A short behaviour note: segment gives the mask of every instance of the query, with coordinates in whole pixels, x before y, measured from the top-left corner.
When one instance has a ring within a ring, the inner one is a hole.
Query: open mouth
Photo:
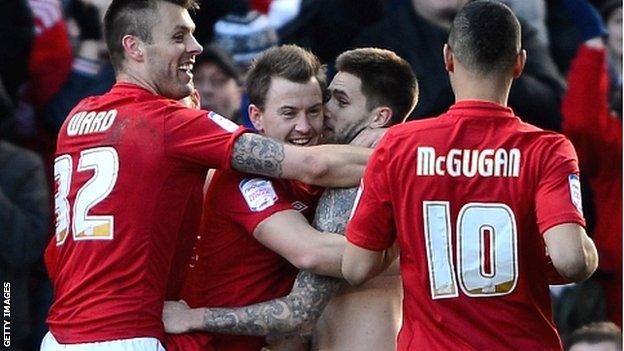
[[[288,143],[299,146],[305,146],[309,144],[312,140],[312,138],[308,137],[306,138],[301,137],[297,138],[291,138],[287,140],[288,142]]]
[[[193,76],[192,69],[193,71],[193,63],[186,63],[181,65],[180,65],[177,67],[178,71],[185,72],[188,77],[192,78]]]

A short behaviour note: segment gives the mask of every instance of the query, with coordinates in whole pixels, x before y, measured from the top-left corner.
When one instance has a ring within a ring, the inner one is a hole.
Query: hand
[[[370,148],[374,148],[385,134],[389,128],[366,128],[359,133],[351,142],[350,144],[356,146],[361,146]]]
[[[163,317],[162,317],[166,333],[175,334],[179,334],[192,331],[190,320],[191,318],[191,308],[182,300],[178,301],[165,301],[163,311]]]

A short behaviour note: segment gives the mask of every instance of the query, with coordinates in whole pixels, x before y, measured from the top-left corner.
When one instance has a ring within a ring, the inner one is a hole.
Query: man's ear
[[[134,61],[141,62],[145,61],[143,54],[144,46],[143,42],[135,36],[131,35],[125,35],[122,39],[122,45],[124,49],[126,56]]]
[[[376,108],[372,111],[373,115],[370,125],[369,123],[369,128],[380,128],[388,126],[393,115],[393,112],[391,108],[387,106],[381,106]]]
[[[263,131],[263,129],[262,110],[257,106],[253,104],[250,104],[248,108],[248,113],[250,120],[252,123],[255,129],[261,132]]]
[[[527,58],[527,54],[526,50],[522,49],[518,54],[516,58],[516,62],[514,66],[513,72],[513,76],[514,78],[518,78],[522,73],[526,63]]]
[[[443,48],[443,56],[445,67],[445,69],[449,72],[454,72],[454,61],[453,52],[451,48],[448,44],[445,44]]]

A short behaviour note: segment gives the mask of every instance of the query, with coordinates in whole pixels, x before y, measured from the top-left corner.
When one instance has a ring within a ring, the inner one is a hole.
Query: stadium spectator
[[[565,346],[565,351],[622,351],[622,334],[620,329],[615,324],[608,322],[598,322],[586,325],[574,331],[570,337],[566,339]]]
[[[179,332],[190,329],[226,333],[238,333],[271,336],[271,349],[282,347],[282,342],[292,343],[294,339],[282,336],[310,332],[318,317],[323,314],[313,333],[313,349],[334,350],[354,349],[361,350],[388,350],[396,348],[396,337],[400,321],[401,282],[396,268],[361,288],[346,288],[325,308],[329,300],[342,285],[342,281],[304,271],[299,273],[290,294],[278,299],[239,308],[211,308],[188,311],[184,305],[179,303],[169,303],[165,310],[165,324]],[[408,63],[390,51],[372,48],[347,51],[338,57],[337,66],[340,70],[330,85],[331,96],[326,105],[326,121],[324,140],[339,143],[376,141],[387,126],[402,122],[413,108],[417,99],[417,85],[415,76]],[[356,194],[356,188],[326,190],[319,202],[313,226],[319,230],[343,234]],[[221,262],[214,251],[199,253],[209,260]],[[202,295],[215,294],[204,281]],[[223,275],[223,269],[218,269],[216,274]],[[233,281],[240,282],[236,277],[230,277]],[[222,217],[213,215],[208,218]]]
[[[28,64],[31,51],[34,40],[35,29],[33,16],[27,0],[17,0],[13,1],[6,1],[0,2],[0,41],[5,49],[0,50],[0,75],[5,90],[13,104],[17,105],[19,88],[28,78]]]
[[[233,169],[276,177],[292,178],[320,185],[354,186],[358,182],[370,152],[362,148],[328,145],[305,148],[280,143],[252,133],[215,113],[187,108],[175,100],[183,99],[193,92],[192,71],[194,59],[202,49],[193,36],[194,25],[188,12],[197,2],[190,0],[155,0],[141,1],[113,0],[106,13],[104,31],[111,60],[115,68],[117,83],[107,94],[82,100],[70,113],[59,133],[54,168],[55,181],[56,237],[48,247],[47,266],[55,288],[54,299],[48,318],[49,331],[40,347],[45,351],[65,349],[65,344],[87,349],[164,350],[160,342],[164,335],[161,316],[173,255],[196,232],[201,208],[201,190],[207,168]]]
[[[442,113],[453,103],[453,92],[440,54],[447,38],[451,22],[457,11],[469,0],[451,1],[425,0],[401,0],[396,9],[387,13],[381,21],[370,27],[365,29],[355,38],[354,45],[383,47],[394,51],[409,62],[419,78],[419,83],[422,89],[419,103],[409,119],[428,117]],[[564,89],[564,83],[552,60],[548,49],[540,40],[535,29],[529,23],[522,23],[523,48],[528,52],[527,64],[524,75],[515,81],[509,97],[510,106],[528,122],[545,129],[560,130],[560,104]]]
[[[404,288],[403,323],[398,339],[398,350],[471,350],[476,349],[517,350],[560,350],[562,346],[552,319],[548,283],[546,249],[559,275],[574,281],[584,280],[592,274],[598,263],[595,247],[583,228],[578,167],[573,147],[564,136],[523,123],[507,106],[512,81],[521,75],[527,58],[521,44],[520,24],[511,10],[498,1],[470,1],[455,17],[442,54],[457,101],[446,113],[438,117],[392,127],[377,147],[366,169],[355,210],[347,229],[347,242],[342,263],[343,276],[352,284],[359,284],[380,273],[391,263],[398,244],[401,254],[401,274]]]
[[[200,95],[201,107],[202,109],[214,111],[238,124],[243,124],[241,111],[242,107],[242,97],[243,91],[241,74],[229,55],[214,45],[204,48],[203,52],[196,58],[194,69],[194,81],[195,87]]]
[[[61,87],[46,103],[41,114],[41,118],[49,129],[57,133],[70,111],[81,99],[91,96],[103,94],[111,88],[115,82],[115,73],[107,55],[102,26],[102,20],[108,1],[97,2],[98,7],[87,0],[72,0],[69,4],[68,12],[70,20],[75,21],[78,28],[78,38],[73,59],[71,63],[71,71]]]
[[[49,193],[43,164],[40,158],[32,152],[12,144],[0,137],[0,240],[3,244],[0,253],[0,280],[3,284],[3,310],[5,338],[2,344],[3,350],[22,351],[29,350],[29,336],[31,325],[31,302],[29,298],[30,271],[36,261],[40,258],[48,238],[49,220]],[[7,114],[12,113],[11,106],[6,105],[10,100],[0,80],[0,122],[8,118]]]
[[[620,326],[622,322],[622,121],[609,104],[610,93],[609,88],[608,57],[621,57],[622,46],[621,37],[621,14],[622,4],[612,10],[611,14],[620,18],[620,26],[610,26],[608,33],[598,12],[585,0],[565,0],[564,4],[568,9],[584,40],[571,64],[568,76],[568,90],[564,98],[562,107],[564,132],[573,142],[579,157],[581,173],[589,183],[593,194],[595,225],[591,234],[596,244],[600,257],[599,273],[595,277],[602,285],[607,298],[608,319]],[[602,36],[619,37],[619,41],[608,40],[606,44]],[[619,86],[621,101],[621,82]],[[621,75],[615,79],[621,81]]]

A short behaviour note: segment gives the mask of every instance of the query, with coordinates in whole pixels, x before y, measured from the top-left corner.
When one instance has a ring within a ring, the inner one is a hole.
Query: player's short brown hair
[[[314,54],[307,50],[295,45],[283,45],[268,49],[262,52],[252,63],[246,77],[246,88],[249,98],[250,103],[256,105],[260,110],[264,109],[267,94],[270,87],[272,77],[279,77],[297,83],[308,83],[313,77],[317,80],[324,97],[327,95],[327,80],[325,67]]]
[[[571,335],[565,339],[565,349],[566,351],[576,344],[584,343],[595,344],[605,342],[613,342],[619,350],[622,346],[622,334],[620,328],[612,322],[594,322],[576,329]]]
[[[470,71],[479,75],[486,76],[492,73],[498,74],[511,72],[515,66],[516,58],[521,49],[521,27],[518,20],[510,8],[500,2],[487,0],[476,0],[467,4],[459,11],[452,24],[448,40],[448,44],[452,50],[456,59]]]
[[[111,62],[117,72],[121,69],[124,58],[124,49],[122,43],[122,38],[126,35],[132,35],[138,37],[144,42],[149,43],[153,43],[152,32],[152,27],[158,22],[157,13],[157,7],[159,2],[168,2],[182,7],[186,9],[195,9],[199,8],[197,0],[113,0],[107,9],[104,20],[104,28],[105,38]]]
[[[378,48],[360,48],[347,51],[339,55],[336,61],[336,69],[353,75],[361,80],[361,90],[367,101],[367,107],[369,111],[377,107],[385,105],[392,109],[392,117],[390,124],[400,123],[406,119],[414,108],[418,99],[418,84],[416,76],[411,68],[409,63],[392,51]]]

